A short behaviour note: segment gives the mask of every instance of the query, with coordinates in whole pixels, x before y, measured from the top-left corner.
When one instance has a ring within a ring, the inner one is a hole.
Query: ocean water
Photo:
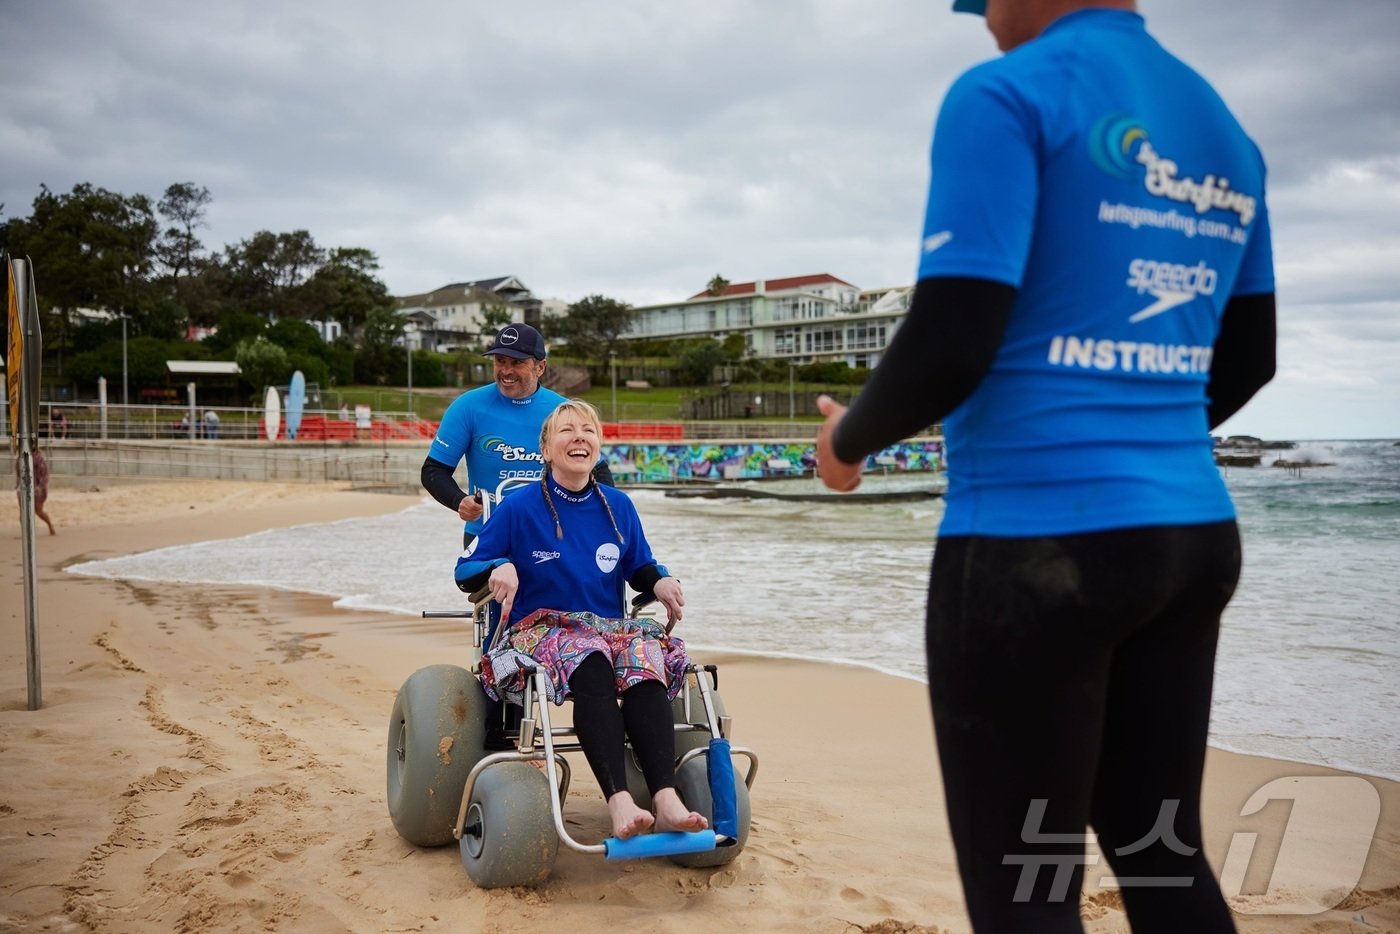
[[[1310,442],[1264,458],[1265,467],[1225,469],[1237,505],[1244,539],[1245,570],[1222,626],[1211,743],[1230,750],[1328,765],[1400,780],[1400,447],[1391,441]],[[872,504],[853,498],[820,502],[671,498],[656,490],[634,490],[654,553],[685,583],[688,607],[679,631],[694,650],[726,650],[859,664],[904,677],[925,680],[922,635],[925,586],[943,501],[937,498]],[[456,517],[428,499],[392,515],[283,529],[76,565],[71,573],[138,580],[258,585],[329,595],[342,607],[411,614],[466,605],[450,579],[462,532]],[[934,482],[927,474],[868,479],[863,489],[927,488]],[[1268,466],[1278,456],[1331,463],[1294,472]],[[816,480],[776,481],[792,491],[819,492]]]

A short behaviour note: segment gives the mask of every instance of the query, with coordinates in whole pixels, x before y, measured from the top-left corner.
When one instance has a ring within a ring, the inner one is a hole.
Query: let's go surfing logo
[[[1146,191],[1152,195],[1190,206],[1199,214],[1218,209],[1234,213],[1242,226],[1247,227],[1257,214],[1257,198],[1231,188],[1229,179],[1212,173],[1198,179],[1180,176],[1180,168],[1176,162],[1158,153],[1150,142],[1146,129],[1133,116],[1112,114],[1101,118],[1095,125],[1089,138],[1089,156],[1099,169],[1112,177],[1127,181],[1136,179],[1141,167],[1146,170],[1142,179]]]
[[[530,461],[538,463],[544,463],[540,452],[530,451],[523,447],[514,445],[497,436],[489,436],[483,438],[479,443],[481,450],[486,453],[498,455],[503,461]]]

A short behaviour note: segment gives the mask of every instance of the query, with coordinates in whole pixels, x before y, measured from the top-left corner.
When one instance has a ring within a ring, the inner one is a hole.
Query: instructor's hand
[[[833,437],[836,428],[848,408],[823,394],[817,398],[818,408],[825,420],[818,433],[816,449],[817,471],[820,478],[829,489],[839,492],[850,492],[859,486],[864,464],[847,464],[836,457],[833,447]]]
[[[460,518],[467,522],[471,522],[481,517],[483,513],[483,506],[479,498],[474,495],[469,495],[460,502],[457,511]]]
[[[488,585],[493,598],[501,604],[501,620],[503,624],[509,621],[514,599],[519,585],[517,572],[513,564],[508,562],[494,568],[489,576]]]

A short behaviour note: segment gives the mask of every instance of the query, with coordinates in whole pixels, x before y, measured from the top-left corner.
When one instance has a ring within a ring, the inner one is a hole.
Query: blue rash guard
[[[543,469],[543,462],[538,450],[541,428],[546,418],[565,398],[543,386],[524,399],[512,399],[502,394],[495,384],[491,383],[462,394],[446,409],[427,456],[453,470],[465,455],[469,495],[479,490],[492,495],[502,480],[514,477],[538,477]],[[484,523],[479,519],[466,523],[465,532],[478,535]]]
[[[951,88],[940,112],[932,154],[932,176],[918,278],[971,277],[1005,283],[1018,289],[1004,338],[990,370],[970,396],[944,420],[950,481],[941,535],[1038,536],[1153,525],[1196,524],[1233,519],[1234,508],[1212,456],[1204,394],[1222,311],[1230,297],[1274,292],[1263,158],[1206,80],[1157,44],[1136,12],[1087,8],[1058,19],[1039,38],[966,73]]]
[[[515,565],[520,583],[511,615],[517,621],[540,609],[591,613],[614,619],[624,615],[625,585],[641,569],[657,564],[643,532],[635,507],[627,495],[611,487],[594,484],[580,493],[570,493],[549,477],[550,491],[565,536],[556,538],[556,525],[538,483],[507,497],[491,516],[491,520],[457,560],[454,579],[463,582],[508,561]],[[616,532],[598,495],[606,496],[618,526]],[[670,576],[666,568],[658,565],[659,576]]]

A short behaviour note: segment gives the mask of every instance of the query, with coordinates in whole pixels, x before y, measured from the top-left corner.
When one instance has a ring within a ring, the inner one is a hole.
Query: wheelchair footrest
[[[668,832],[643,834],[624,840],[610,837],[603,841],[607,860],[611,861],[624,859],[706,852],[716,848],[716,835],[712,828],[696,832]]]

